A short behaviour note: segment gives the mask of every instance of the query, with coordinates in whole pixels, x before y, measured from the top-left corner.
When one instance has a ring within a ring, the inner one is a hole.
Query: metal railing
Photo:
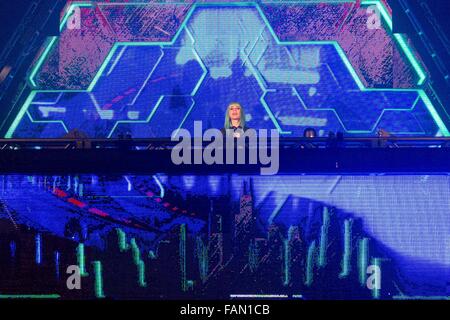
[[[178,141],[173,141],[169,138],[146,138],[124,139],[77,139],[57,138],[55,139],[0,139],[0,150],[45,149],[59,149],[63,150],[72,149],[102,149],[106,148],[140,150],[147,150],[170,149],[179,143]],[[405,148],[428,147],[433,148],[450,147],[450,137],[355,137],[340,139],[332,139],[324,137],[312,138],[289,138],[279,138],[279,147],[284,149],[311,148],[363,148],[386,147]],[[206,146],[212,142],[207,141],[203,141],[198,138],[195,145]]]

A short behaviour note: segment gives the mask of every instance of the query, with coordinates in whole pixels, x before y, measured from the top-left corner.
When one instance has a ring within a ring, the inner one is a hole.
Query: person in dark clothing
[[[232,133],[234,138],[239,138],[241,134],[249,129],[246,124],[245,117],[245,112],[243,108],[238,102],[233,102],[228,105],[227,110],[225,116],[225,121],[224,126],[221,130],[222,134],[225,136],[226,133]]]
[[[314,140],[317,136],[315,129],[309,127],[304,130],[303,137],[309,140]],[[314,143],[304,141],[299,147],[303,149],[316,148],[316,146]]]
[[[256,132],[248,127],[245,120],[245,113],[243,108],[238,102],[233,102],[228,105],[227,110],[225,116],[225,121],[224,126],[221,130],[223,137],[224,148],[228,149],[231,148],[241,149],[243,148],[247,150],[251,147],[257,147],[257,139]]]

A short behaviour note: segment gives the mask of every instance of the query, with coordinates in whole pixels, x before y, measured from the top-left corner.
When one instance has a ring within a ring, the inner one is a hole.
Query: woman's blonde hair
[[[225,116],[225,121],[224,128],[226,129],[230,129],[231,127],[231,121],[229,115],[230,108],[233,106],[239,106],[239,107],[241,111],[240,126],[243,128],[245,128],[245,113],[243,107],[239,104],[241,103],[233,102],[228,105]]]

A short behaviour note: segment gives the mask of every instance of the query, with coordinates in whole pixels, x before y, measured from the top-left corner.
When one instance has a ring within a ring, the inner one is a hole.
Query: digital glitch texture
[[[161,174],[153,176],[1,176],[1,223],[10,224],[11,232],[2,234],[2,245],[9,254],[2,257],[5,279],[12,279],[23,271],[19,267],[26,257],[31,260],[31,266],[47,272],[46,277],[56,282],[64,270],[55,257],[80,264],[79,246],[83,245],[83,262],[89,270],[93,261],[101,261],[104,270],[106,294],[113,298],[128,297],[194,297],[227,298],[234,294],[279,294],[290,298],[300,294],[305,299],[330,298],[371,298],[398,299],[425,296],[446,296],[450,262],[448,251],[450,225],[447,215],[449,204],[445,199],[450,193],[448,176],[280,176],[268,177],[223,175],[217,176],[173,176]],[[380,264],[383,274],[381,290],[368,290],[366,267],[375,261]],[[21,228],[24,235],[30,234],[32,242],[12,237],[16,228]],[[87,276],[84,281],[93,287],[97,277]],[[83,293],[87,296],[95,296],[93,290]]]
[[[369,29],[367,9],[374,3],[364,1],[358,8],[352,1],[326,4],[269,4],[247,3],[141,4],[88,3],[70,6],[61,25],[61,36],[51,38],[30,71],[30,84],[35,87],[9,129],[6,137],[59,137],[76,128],[93,138],[115,137],[122,132],[130,132],[133,137],[169,137],[178,127],[193,130],[194,120],[203,121],[205,128],[221,128],[226,107],[230,101],[239,101],[246,110],[248,124],[255,128],[277,129],[284,136],[300,136],[306,127],[315,127],[321,136],[332,130],[355,136],[373,135],[380,127],[396,135],[447,136],[448,131],[422,85],[428,77],[405,37],[392,33],[392,23],[388,10],[382,2],[376,2],[380,12],[380,25]],[[75,28],[70,24],[74,11],[79,13],[80,29]]]
[[[0,298],[18,297],[144,299],[228,299],[244,295],[256,298],[267,296],[290,299],[447,299],[450,295],[450,182],[448,174],[427,175],[321,174],[251,176],[234,173],[219,175],[174,175],[164,171],[153,175],[22,175],[13,173],[0,175]],[[31,65],[27,80],[32,90],[7,131],[6,138],[60,138],[77,129],[90,138],[115,138],[126,132],[134,138],[168,138],[175,129],[185,128],[193,132],[194,121],[202,121],[204,129],[221,127],[228,102],[239,101],[245,109],[246,120],[251,128],[276,129],[283,137],[301,137],[305,128],[313,127],[321,137],[331,132],[342,132],[347,137],[374,136],[381,128],[397,136],[437,137],[450,135],[427,85],[430,80],[428,70],[406,35],[393,33],[392,13],[387,1],[348,1],[244,2],[143,2],[69,1],[61,16],[61,34],[48,39]],[[82,272],[83,291],[66,289],[66,266],[77,265]],[[370,289],[367,285],[369,264],[382,269],[381,288]],[[381,20],[371,20],[376,9]]]

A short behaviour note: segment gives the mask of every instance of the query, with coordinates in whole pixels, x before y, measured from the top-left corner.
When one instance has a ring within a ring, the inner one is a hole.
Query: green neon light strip
[[[366,274],[368,263],[368,243],[369,239],[367,238],[363,238],[358,241],[358,263],[359,277],[359,281],[361,286],[365,286],[366,282],[366,278],[367,274]]]
[[[140,260],[137,266],[138,268],[138,285],[141,287],[147,287],[147,284],[145,278],[145,263],[141,260]]]
[[[88,87],[87,92],[91,92],[95,86],[99,79],[103,73],[107,66],[110,62],[116,51],[121,45],[119,43],[115,43],[111,49],[110,50],[104,62],[100,67],[98,71],[92,81],[90,86]]]
[[[103,282],[102,269],[102,265],[100,261],[93,261],[94,270],[95,280],[95,296],[98,298],[105,298],[105,295],[103,289]]]
[[[147,84],[149,79],[150,79],[160,62],[164,56],[164,52],[161,46],[159,47],[160,55],[155,64],[147,77],[145,81],[141,87],[136,95],[136,97],[132,100],[130,104],[133,105],[134,105],[138,97],[144,89],[145,85]]]
[[[138,276],[138,285],[141,287],[146,287],[147,285],[146,281],[145,280],[145,264],[143,260],[141,258],[141,254],[139,246],[138,246],[135,238],[131,238],[130,242],[133,255],[133,260],[137,268]]]
[[[39,70],[46,59],[50,51],[57,39],[57,37],[55,36],[51,38],[49,43],[44,51],[38,60],[30,75],[29,80],[32,86],[35,87],[37,86],[35,80],[34,82],[34,78]]]
[[[207,75],[208,71],[202,60],[195,49],[195,39],[186,24],[184,27],[184,31],[185,30],[187,35],[191,38],[192,44],[192,49],[191,49],[195,56],[197,60],[197,61],[202,69],[203,73],[196,85],[191,93],[191,96],[194,96],[197,92]],[[186,22],[187,24],[187,19]]]
[[[316,246],[315,239],[310,245],[308,249],[307,258],[305,281],[305,285],[309,287],[310,286],[311,286],[313,282],[314,272],[313,274],[314,268],[314,259],[316,248]]]
[[[36,123],[57,123],[61,125],[67,134],[69,132],[67,127],[64,122],[65,121],[59,120],[34,120],[30,113],[29,112],[27,108],[26,114],[28,118],[29,118],[31,122]]]
[[[381,289],[378,289],[374,288],[370,291],[372,291],[372,295],[373,299],[379,299],[380,297],[380,293]],[[381,271],[381,267],[380,258],[372,258],[371,260],[371,264],[380,268],[380,272]]]
[[[141,258],[140,250],[136,242],[136,239],[134,238],[133,237],[130,241],[131,247],[133,254],[133,260],[136,265],[138,265]]]
[[[443,122],[441,118],[437,112],[428,96],[425,92],[424,90],[419,90],[419,94],[433,118],[433,119],[436,123],[441,131],[442,135],[446,137],[450,136],[450,132],[449,131]]]
[[[290,282],[290,249],[289,242],[286,238],[286,240],[284,240],[284,282],[284,286],[288,286]]]
[[[354,69],[342,48],[336,41],[328,42],[314,42],[309,44],[313,44],[318,45],[329,44],[333,44],[343,62],[352,76],[357,85],[361,91],[366,92],[379,92],[383,91],[396,92],[417,92],[420,97],[423,101],[428,111],[432,117],[436,124],[440,130],[443,136],[450,136],[450,133],[435,108],[431,101],[428,97],[424,90],[420,89],[388,89],[366,88],[358,76],[355,69]],[[374,130],[372,127],[372,131],[362,130],[347,130],[343,124],[339,117],[336,117],[346,131],[350,133],[369,133]],[[385,111],[389,110],[402,111],[406,111],[414,109],[413,108],[399,109],[385,109],[377,120],[374,126],[375,127],[381,119]],[[335,113],[335,109],[330,109],[333,110]],[[305,105],[303,106],[307,109]]]
[[[31,93],[20,110],[17,116],[8,130],[5,136],[5,138],[12,138],[12,136],[18,125],[19,124],[28,108],[34,99],[37,93],[36,91],[32,91]]]
[[[126,234],[122,229],[118,228],[116,230],[118,238],[118,244],[120,252],[124,252],[128,250],[129,248],[126,238]]]
[[[187,278],[186,269],[186,226],[187,225],[183,224],[180,226],[180,230],[179,251],[179,258],[181,278],[181,288],[184,293],[188,290]]]
[[[24,294],[21,294],[17,295],[0,295],[0,299],[59,299],[60,297],[60,295],[56,294],[52,294],[32,295],[34,294],[28,295]]]
[[[344,251],[342,260],[341,265],[341,272],[339,276],[340,278],[344,278],[348,276],[350,274],[351,264],[350,265],[351,257],[351,248],[352,226],[352,219],[348,219],[344,221]]]
[[[157,175],[154,175],[152,176],[155,181],[160,189],[160,196],[159,196],[161,199],[164,198],[165,194],[165,190],[161,182],[158,178]]]
[[[327,207],[324,207],[323,212],[323,223],[321,227],[320,240],[319,251],[319,255],[318,266],[321,267],[325,267],[327,262],[327,256],[326,258],[328,243],[328,231],[330,223],[330,216],[329,211]]]
[[[419,77],[417,84],[420,86],[424,84],[427,77],[424,71],[415,57],[411,49],[407,43],[403,35],[399,34],[394,34],[394,36],[400,45],[406,55],[407,58],[412,65]]]
[[[262,5],[263,4],[296,4],[300,3],[305,4],[324,4],[322,3],[331,4],[339,4],[354,3],[357,1],[355,0],[291,0],[267,1],[261,0]]]
[[[169,46],[176,42],[183,29],[187,29],[186,25],[196,8],[203,6],[234,6],[243,7],[248,6],[255,7],[259,13],[267,28],[278,45],[300,45],[304,44],[315,45],[319,45],[330,44],[334,45],[339,54],[361,91],[397,91],[401,92],[410,91],[417,91],[422,98],[427,95],[423,90],[407,89],[373,89],[365,88],[364,86],[340,45],[335,41],[280,41],[263,12],[258,3],[252,2],[231,2],[229,3],[195,3],[190,9],[180,27],[171,41],[167,42],[116,42],[113,46],[104,62],[95,76],[87,91],[91,92],[106,67],[114,54],[119,45],[134,46]],[[394,34],[394,38],[398,41],[407,58],[408,58],[419,76],[419,86],[426,80],[426,75],[415,58],[410,48],[402,36]],[[440,130],[443,136],[450,136],[450,133],[443,122],[430,100],[426,97],[424,101],[427,108]],[[382,2],[378,0],[363,0],[362,5],[376,5],[379,9],[388,26],[392,30],[392,20],[386,8]],[[16,118],[4,138],[11,138],[22,118],[32,101],[29,97],[19,112]],[[292,132],[283,131],[269,107],[264,100],[267,90],[263,85],[262,88],[264,92],[260,99],[261,103],[280,134],[289,134]],[[37,64],[30,76],[30,82],[35,87],[34,77],[44,61],[56,39],[55,36],[40,58]],[[69,8],[60,26],[63,27],[71,13],[76,6],[80,6],[91,7],[92,3],[74,3]],[[85,90],[41,90],[40,92],[86,92]],[[106,4],[98,4],[98,6],[105,5],[143,5],[143,3],[110,3]],[[117,121],[107,138],[110,138],[113,132],[119,123],[130,123],[130,121]],[[150,116],[146,121],[132,122],[135,123],[148,123],[151,119]],[[347,131],[350,133],[367,133],[367,131],[361,131]],[[313,1],[297,1],[296,3],[308,4]],[[346,1],[335,0],[331,3],[342,3]],[[34,97],[36,93],[34,91],[29,95]],[[260,79],[256,76],[259,84]],[[349,1],[348,2],[353,3],[356,1]],[[152,113],[157,110],[153,109]],[[185,3],[178,3],[185,5]]]
[[[191,105],[184,116],[180,124],[175,132],[174,136],[178,135],[179,129],[180,131],[182,127],[190,114],[193,109],[195,105],[195,101],[194,101],[191,96],[191,101],[192,101]]]

